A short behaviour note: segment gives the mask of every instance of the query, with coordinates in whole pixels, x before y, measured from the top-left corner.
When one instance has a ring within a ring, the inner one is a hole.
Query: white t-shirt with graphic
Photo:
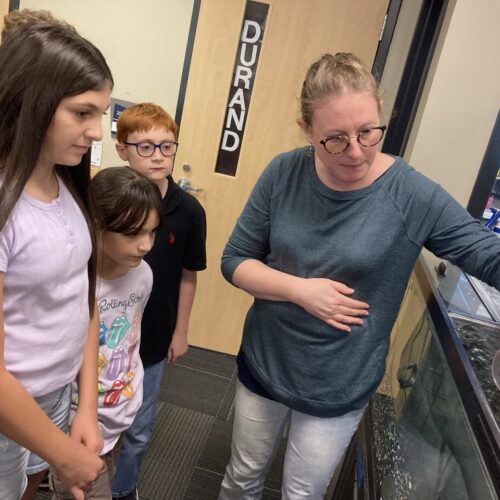
[[[131,425],[142,402],[142,387],[144,372],[139,353],[141,330],[141,318],[152,288],[153,276],[149,265],[143,261],[140,265],[119,278],[109,280],[98,278],[97,285],[97,302],[100,319],[98,373],[98,418],[105,445],[100,454],[104,454],[113,449],[122,432]],[[77,402],[76,390],[72,401]]]

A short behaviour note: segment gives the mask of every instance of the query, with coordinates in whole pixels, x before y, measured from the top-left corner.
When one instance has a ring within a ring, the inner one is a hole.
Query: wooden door
[[[224,281],[220,272],[220,258],[227,239],[258,176],[276,154],[306,143],[297,126],[300,88],[308,66],[324,52],[354,52],[368,65],[372,65],[389,0],[265,0],[269,8],[241,149],[236,176],[215,173],[215,166],[224,125],[225,115],[246,4],[245,0],[202,0],[201,5],[183,111],[174,178],[186,175],[181,166],[189,163],[191,184],[204,190],[195,194],[206,209],[208,224],[208,269],[198,274],[198,287],[190,325],[189,341],[191,345],[233,354],[237,353],[240,343],[244,318],[253,298]]]

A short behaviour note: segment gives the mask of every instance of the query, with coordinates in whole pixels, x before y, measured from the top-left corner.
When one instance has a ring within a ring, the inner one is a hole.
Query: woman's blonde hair
[[[315,105],[319,102],[329,97],[346,92],[370,92],[379,104],[379,113],[381,96],[375,79],[368,68],[358,57],[351,53],[336,53],[335,55],[329,54],[324,54],[308,68],[302,88],[300,100],[302,120],[310,128]]]

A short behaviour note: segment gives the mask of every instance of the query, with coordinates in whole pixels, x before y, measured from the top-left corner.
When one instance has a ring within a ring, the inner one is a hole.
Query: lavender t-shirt
[[[3,304],[5,340],[4,355],[6,367],[33,396],[41,396],[75,380],[81,364],[83,347],[86,341],[89,321],[87,264],[91,254],[91,241],[87,225],[82,213],[63,181],[59,178],[59,196],[47,204],[23,193],[14,208],[9,219],[0,232],[0,272],[4,272],[4,285]]]

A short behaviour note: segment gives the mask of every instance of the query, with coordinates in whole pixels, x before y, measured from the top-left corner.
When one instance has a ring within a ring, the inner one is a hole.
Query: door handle
[[[178,181],[178,183],[179,187],[185,191],[198,192],[204,191],[203,190],[203,188],[198,188],[192,185],[191,182],[190,178],[186,177],[181,177]]]

